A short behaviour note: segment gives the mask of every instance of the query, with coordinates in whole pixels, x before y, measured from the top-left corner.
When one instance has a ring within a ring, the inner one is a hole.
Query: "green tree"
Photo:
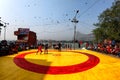
[[[99,22],[94,24],[97,28],[93,30],[93,32],[97,41],[99,41],[103,40],[107,38],[110,39],[119,40],[120,42],[120,1],[117,1],[116,3],[115,1],[111,8],[109,8],[102,12],[98,17]]]

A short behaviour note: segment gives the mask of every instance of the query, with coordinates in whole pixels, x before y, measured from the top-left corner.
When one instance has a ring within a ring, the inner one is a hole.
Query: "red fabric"
[[[38,51],[42,51],[42,46],[38,46]]]
[[[83,54],[87,56],[88,56],[88,60],[82,63],[77,64],[73,65],[72,64],[68,66],[48,66],[35,64],[27,61],[25,58],[26,55],[34,53],[35,52],[25,52],[27,53],[17,55],[14,59],[14,63],[18,66],[26,70],[27,70],[38,73],[42,74],[40,73],[45,74],[56,74],[54,75],[59,74],[68,74],[80,72],[90,69],[96,66],[99,62],[99,58],[91,54],[84,53],[80,52],[72,52],[74,53],[78,53]],[[46,62],[50,65],[51,63],[50,62]]]
[[[81,41],[78,43],[82,45],[83,42]]]

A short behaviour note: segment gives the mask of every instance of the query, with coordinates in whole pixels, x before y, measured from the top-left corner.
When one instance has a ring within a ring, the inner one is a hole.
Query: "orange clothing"
[[[40,46],[42,45],[38,46],[38,51],[42,51],[42,46]]]

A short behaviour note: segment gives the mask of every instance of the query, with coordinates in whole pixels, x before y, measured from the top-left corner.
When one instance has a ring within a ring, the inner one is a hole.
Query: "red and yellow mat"
[[[48,52],[48,54],[44,54],[44,52],[41,54],[37,54],[36,56],[36,50],[31,50],[20,52],[17,54],[0,57],[0,80],[120,80],[120,58],[114,57],[96,52],[87,50],[71,50],[67,51],[65,50],[60,52],[56,50],[51,50],[51,48]]]

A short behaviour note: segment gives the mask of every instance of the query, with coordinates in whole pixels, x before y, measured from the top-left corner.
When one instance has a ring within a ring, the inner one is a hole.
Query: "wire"
[[[45,30],[40,32],[52,33],[56,33],[61,32],[63,33],[64,32],[73,30],[73,28],[68,28],[64,30],[55,31],[53,32]]]
[[[90,9],[97,3],[101,0],[96,0],[95,2],[84,11],[81,13],[82,14],[77,17],[79,18],[84,14]]]

